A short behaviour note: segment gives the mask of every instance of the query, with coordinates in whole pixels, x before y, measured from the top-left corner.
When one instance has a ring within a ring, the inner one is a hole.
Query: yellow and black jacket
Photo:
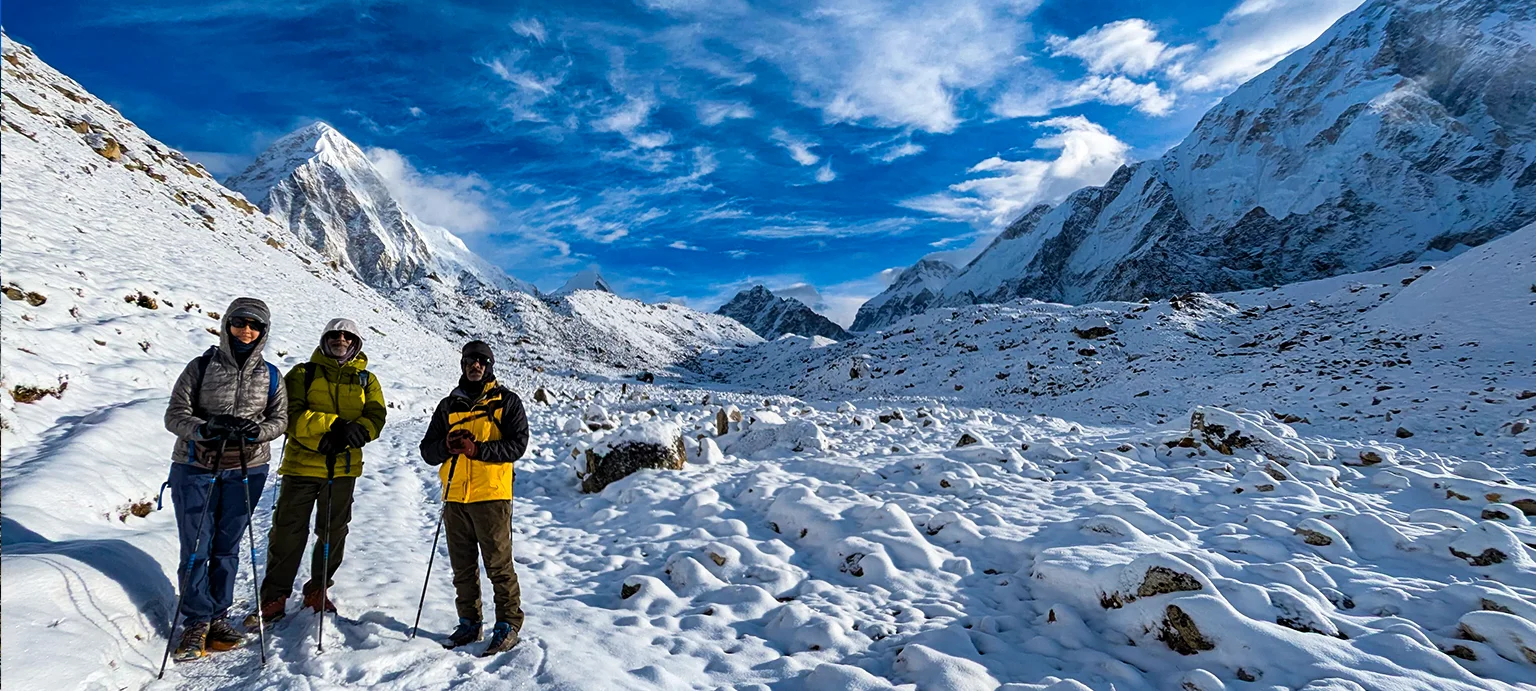
[[[287,439],[279,474],[321,478],[327,477],[327,457],[318,451],[320,439],[338,419],[356,421],[368,431],[371,438],[377,439],[386,421],[387,409],[379,382],[366,371],[368,360],[366,355],[360,352],[342,366],[316,349],[309,362],[295,367],[284,378],[288,399]],[[363,449],[350,448],[336,455],[334,470],[336,477],[356,477],[362,475]]]
[[[513,462],[522,456],[528,445],[530,436],[527,418],[522,402],[516,394],[492,380],[486,382],[479,396],[472,397],[461,388],[457,388],[439,403],[420,446],[421,455],[427,463],[438,466],[444,486],[444,501],[464,503],[512,499],[514,472]],[[477,458],[449,453],[446,441],[449,434],[456,429],[468,430],[476,440]]]

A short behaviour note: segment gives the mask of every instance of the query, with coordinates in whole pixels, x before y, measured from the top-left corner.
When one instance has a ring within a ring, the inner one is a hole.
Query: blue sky
[[[1360,0],[1230,0],[1224,3],[1051,0],[937,0],[925,3],[830,0],[755,5],[735,0],[650,0],[568,3],[199,0],[127,3],[7,3],[4,28],[158,138],[202,161],[221,177],[239,171],[276,137],[315,120],[326,120],[370,152],[411,212],[452,230],[511,274],[552,290],[581,268],[598,267],[622,294],[649,300],[678,299],[708,311],[755,282],[804,298],[843,324],[900,269],[933,252],[963,263],[1011,218],[1036,202],[1053,202],[1082,185],[1102,183],[1120,163],[1157,156],[1178,142],[1221,95],[1315,37]]]

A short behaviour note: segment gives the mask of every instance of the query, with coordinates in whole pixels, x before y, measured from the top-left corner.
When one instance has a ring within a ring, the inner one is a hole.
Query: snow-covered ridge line
[[[1068,304],[1250,289],[1369,270],[1425,258],[1434,261],[1508,233],[1536,220],[1536,121],[1527,105],[1536,94],[1536,14],[1527,4],[1452,0],[1371,0],[1344,17],[1309,45],[1238,88],[1207,113],[1183,142],[1160,158],[1123,166],[1102,186],[1080,189],[1055,206],[1040,206],[1025,213],[944,287],[934,303],[952,307],[1025,297]],[[913,305],[886,323],[928,306]]]

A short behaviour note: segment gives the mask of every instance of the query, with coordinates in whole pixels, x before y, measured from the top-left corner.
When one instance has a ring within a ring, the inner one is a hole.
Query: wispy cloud
[[[1070,39],[1060,36],[1051,36],[1047,42],[1053,55],[1078,57],[1094,72],[1100,74],[1123,74],[1131,76],[1141,76],[1193,51],[1193,46],[1173,47],[1159,40],[1157,31],[1148,21],[1133,18],[1114,22],[1094,28],[1080,36]]]
[[[535,41],[540,44],[546,43],[547,37],[547,32],[544,24],[536,18],[526,18],[517,20],[511,23],[510,28],[517,34]]]
[[[1291,53],[1315,40],[1340,17],[1359,6],[1362,0],[1243,0],[1223,17],[1222,21],[1208,32],[1215,45],[1193,62],[1181,86],[1190,91],[1209,91],[1230,88],[1264,71]]]
[[[706,101],[698,104],[696,111],[699,121],[704,125],[713,127],[731,119],[748,119],[756,116],[753,108],[745,103],[730,101]]]
[[[842,238],[862,236],[899,235],[911,229],[916,223],[915,219],[901,217],[845,224],[826,221],[813,221],[760,226],[739,233],[745,237],[772,239],[807,238]]]
[[[831,182],[837,179],[837,175],[832,169],[830,160],[817,170],[815,177],[816,182],[824,184]]]
[[[494,220],[489,193],[491,184],[479,175],[425,172],[418,169],[403,155],[393,149],[371,148],[366,151],[369,159],[382,176],[390,192],[405,209],[427,223],[443,227],[459,235],[467,235],[481,232],[492,226]]]
[[[974,177],[949,186],[948,191],[908,200],[901,205],[945,217],[994,228],[1004,226],[1028,207],[1041,202],[1052,202],[1085,185],[1102,184],[1126,159],[1129,146],[1098,125],[1080,116],[1054,118],[1040,122],[1036,126],[1054,129],[1057,133],[1035,140],[1034,148],[1058,151],[1056,158],[1048,160],[1030,159],[1014,161],[995,156],[977,163],[966,172]]]
[[[794,135],[781,128],[774,128],[770,136],[771,140],[787,150],[792,158],[801,166],[813,166],[820,162],[820,157],[810,150],[818,145],[814,140],[801,136]]]
[[[681,240],[677,240],[668,245],[669,248],[688,251],[703,251],[703,248],[693,245]]]

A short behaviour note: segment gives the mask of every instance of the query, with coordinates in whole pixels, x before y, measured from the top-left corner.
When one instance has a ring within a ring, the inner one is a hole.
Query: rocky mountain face
[[[1536,221],[1536,66],[1536,8],[1528,4],[1465,0],[1372,0],[1346,16],[1311,44],[1236,90],[1205,115],[1186,140],[1159,159],[1124,166],[1103,186],[1080,189],[1055,206],[1038,206],[1020,217],[945,287],[933,304],[955,306],[1027,297],[1067,303],[1164,297],[1192,291],[1216,292],[1283,284],[1451,255]],[[886,323],[921,308],[888,306]]]
[[[957,274],[957,268],[947,262],[935,259],[923,259],[902,272],[893,283],[882,292],[862,305],[856,315],[851,331],[859,332],[883,328],[909,315],[924,311],[936,298],[945,285]]]
[[[479,258],[457,237],[445,229],[422,222],[399,205],[382,176],[360,147],[325,122],[317,122],[284,136],[270,146],[248,169],[226,180],[225,185],[241,194],[291,229],[296,236],[341,268],[353,273],[374,288],[390,292],[425,278],[456,286],[461,283],[536,293],[532,286],[508,277],[499,269]]]
[[[808,337],[821,336],[835,340],[847,340],[852,336],[843,328],[795,299],[778,297],[762,285],[739,293],[731,300],[719,308],[715,313],[734,319],[765,339],[775,339],[787,333]]]

